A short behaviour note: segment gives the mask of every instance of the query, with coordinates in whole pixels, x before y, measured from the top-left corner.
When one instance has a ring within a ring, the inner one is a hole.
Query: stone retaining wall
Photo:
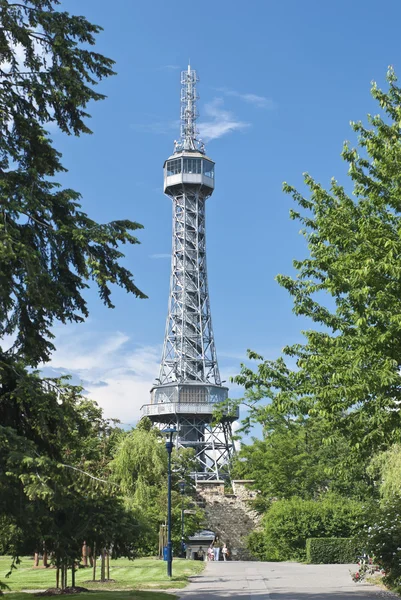
[[[207,528],[213,531],[219,536],[221,543],[226,543],[229,549],[231,560],[250,560],[254,559],[246,547],[245,538],[260,525],[261,516],[252,509],[250,502],[256,497],[257,492],[248,489],[246,485],[253,484],[252,480],[236,480],[232,482],[233,493],[225,494],[223,481],[204,481],[197,484],[198,501],[204,505]]]

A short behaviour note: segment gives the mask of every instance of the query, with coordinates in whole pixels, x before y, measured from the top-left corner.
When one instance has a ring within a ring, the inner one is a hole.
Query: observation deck
[[[146,404],[141,407],[141,417],[149,417],[154,421],[158,420],[163,421],[169,415],[202,415],[210,421],[214,411],[220,402],[224,402],[227,398],[228,389],[224,387],[212,385],[203,385],[187,383],[183,384],[156,386],[151,390],[151,404]],[[235,421],[239,416],[238,407],[232,412],[228,406],[226,412],[228,421]]]
[[[164,404],[149,404],[141,406],[141,418],[146,417],[151,417],[152,421],[160,420],[160,422],[164,422],[166,417],[170,415],[183,415],[187,416],[200,415],[211,418],[217,404],[203,403],[166,403]],[[227,413],[227,420],[234,421],[239,418],[239,411],[237,407],[233,413],[231,410],[229,416]]]
[[[205,188],[205,196],[209,195],[213,192],[215,185],[214,177],[215,173],[214,168],[216,163],[199,152],[184,151],[180,153],[176,153],[168,158],[164,164],[164,192],[168,195],[175,195],[177,186],[193,186]]]

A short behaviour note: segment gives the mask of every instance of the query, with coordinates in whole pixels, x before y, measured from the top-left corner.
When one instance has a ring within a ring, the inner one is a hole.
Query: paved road
[[[233,600],[370,600],[397,598],[392,594],[381,591],[379,588],[362,583],[353,583],[349,574],[349,567],[345,565],[306,565],[294,563],[224,562],[212,563],[208,563],[202,575],[191,578],[191,583],[186,589],[181,591],[180,599],[189,600],[217,600],[221,598],[233,598]]]

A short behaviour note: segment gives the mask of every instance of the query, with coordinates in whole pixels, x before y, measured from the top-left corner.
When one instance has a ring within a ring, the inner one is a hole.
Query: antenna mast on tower
[[[198,139],[199,132],[196,127],[196,121],[199,115],[197,111],[197,101],[199,97],[197,93],[196,85],[199,79],[195,70],[192,71],[189,64],[187,71],[181,71],[181,107],[180,116],[181,120],[180,133],[180,140],[175,142],[175,152],[188,151],[197,151],[204,154],[205,150],[202,140]]]

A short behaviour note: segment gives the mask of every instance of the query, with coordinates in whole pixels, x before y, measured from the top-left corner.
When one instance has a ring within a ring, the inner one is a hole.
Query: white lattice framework
[[[159,379],[161,385],[177,381],[194,382],[221,385],[213,334],[207,278],[205,226],[205,201],[211,190],[181,190],[173,198],[173,241],[169,304],[164,346]]]
[[[196,480],[217,480],[224,479],[229,477],[229,462],[234,450],[231,427],[231,423],[227,421],[223,423],[213,424],[210,418],[199,418],[199,416],[183,414],[174,416],[155,425],[161,430],[169,428],[174,428],[178,430],[179,434],[176,439],[176,446],[179,448],[192,448],[195,453],[195,457],[198,465],[198,469],[190,475]]]
[[[173,231],[169,305],[159,377],[151,392],[151,404],[142,407],[142,415],[150,418],[159,429],[175,427],[177,431],[176,444],[178,448],[194,448],[199,470],[193,475],[197,478],[218,479],[228,473],[229,460],[234,450],[230,423],[237,417],[230,415],[217,425],[213,424],[213,411],[216,404],[227,399],[227,388],[222,385],[217,360],[212,324],[207,277],[205,220],[205,205],[214,188],[214,162],[205,156],[204,144],[198,137],[196,126],[197,112],[196,103],[197,97],[196,84],[198,79],[195,71],[189,68],[181,73],[181,139],[175,142],[175,152],[166,162],[164,168],[164,191],[173,200]]]

